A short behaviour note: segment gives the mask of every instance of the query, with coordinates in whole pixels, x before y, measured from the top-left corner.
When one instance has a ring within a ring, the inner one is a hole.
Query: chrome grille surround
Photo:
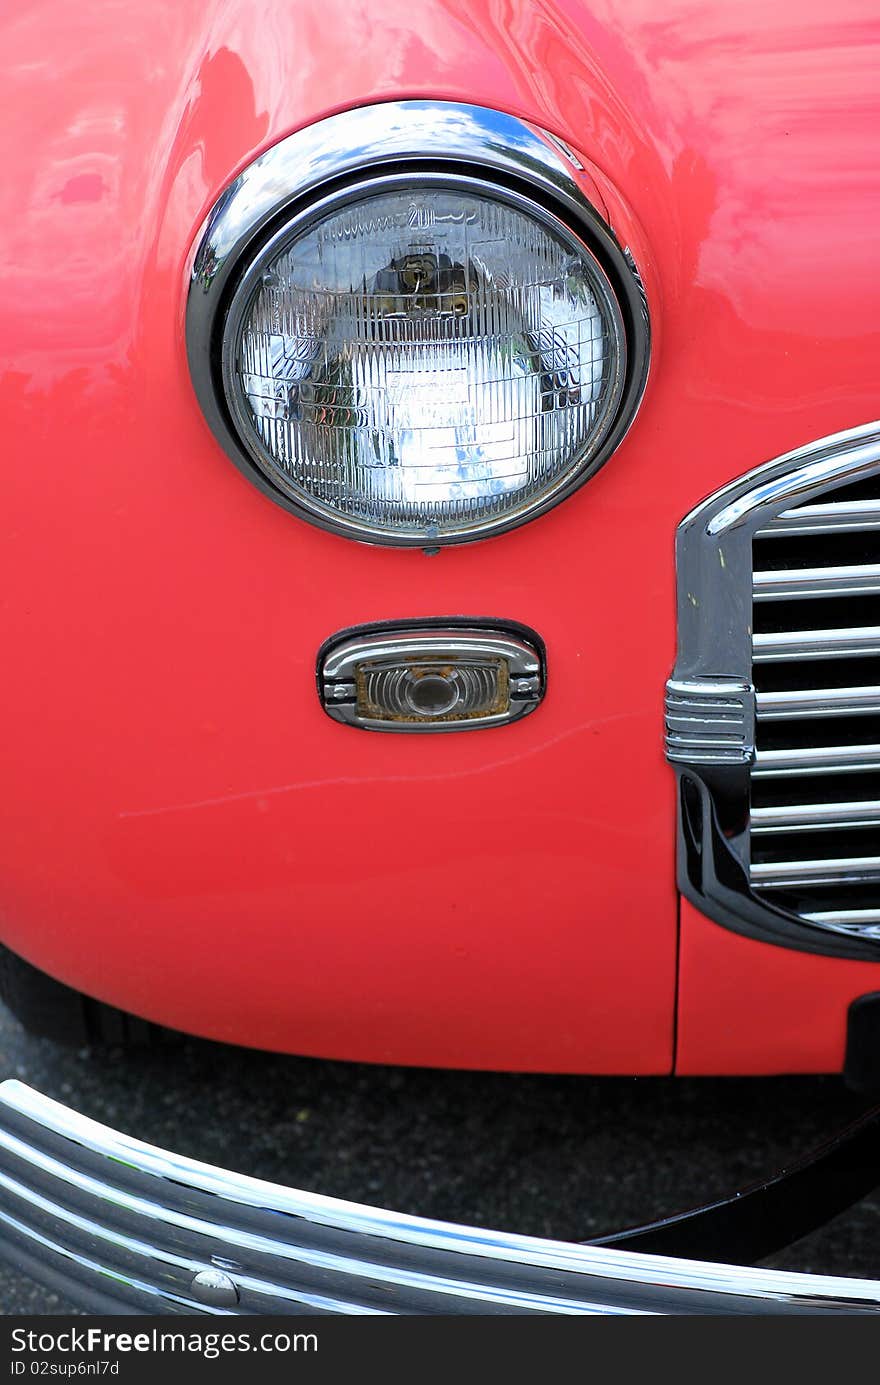
[[[737,931],[806,950],[880,960],[880,633],[880,422],[830,436],[767,463],[709,496],[681,522],[677,533],[678,657],[667,690],[667,755],[679,778],[679,888],[704,914]]]

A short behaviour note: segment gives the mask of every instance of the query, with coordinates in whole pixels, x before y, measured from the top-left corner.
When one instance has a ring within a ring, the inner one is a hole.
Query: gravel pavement
[[[30,1037],[0,1009],[0,1074],[17,1077],[94,1118],[174,1151],[270,1180],[414,1213],[552,1237],[582,1239],[672,1211],[748,1182],[807,1148],[862,1108],[835,1078],[711,1079],[622,1079],[455,1073],[287,1058],[196,1041],[158,1052],[74,1050]],[[856,1275],[879,1273],[880,1195],[867,1199],[771,1262],[787,1268]],[[16,1273],[0,1267],[1,1313],[73,1313],[73,1306]]]

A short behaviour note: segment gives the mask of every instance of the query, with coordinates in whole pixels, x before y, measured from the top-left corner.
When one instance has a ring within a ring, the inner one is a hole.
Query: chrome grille
[[[681,521],[676,536],[678,650],[666,693],[666,754],[678,777],[678,883],[683,894],[716,923],[764,940],[822,953],[877,960],[880,941],[880,421],[816,440],[747,472],[706,498]]]
[[[749,875],[755,893],[818,927],[861,937],[880,937],[880,474],[876,473],[771,517],[754,535],[752,670],[756,708],[756,744],[751,776]]]

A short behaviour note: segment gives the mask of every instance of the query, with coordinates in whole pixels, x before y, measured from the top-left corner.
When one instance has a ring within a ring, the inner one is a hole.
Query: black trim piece
[[[744,937],[796,951],[824,956],[880,963],[880,952],[877,942],[843,934],[833,934],[791,914],[754,894],[747,876],[730,850],[730,833],[725,831],[718,815],[719,794],[713,792],[714,779],[708,784],[688,770],[678,774],[682,786],[686,781],[699,791],[702,813],[699,837],[692,840],[687,828],[693,825],[694,814],[679,815],[677,876],[680,893],[709,920]]]
[[[815,1149],[772,1176],[760,1180],[741,1191],[686,1212],[588,1242],[594,1245],[743,1265],[751,1264],[790,1245],[859,1201],[880,1183],[880,1107],[875,1107]],[[880,994],[862,998],[874,1002],[873,1034],[879,1036]],[[875,1071],[880,1050],[875,1047]]]
[[[880,1094],[880,991],[862,995],[853,1000],[848,1008],[846,1048],[843,1073],[846,1084],[855,1091],[875,1095]]]

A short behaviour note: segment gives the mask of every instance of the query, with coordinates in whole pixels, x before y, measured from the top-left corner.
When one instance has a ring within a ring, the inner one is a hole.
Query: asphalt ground
[[[0,1011],[0,1075],[16,1077],[102,1122],[166,1148],[251,1175],[412,1213],[550,1237],[584,1239],[674,1211],[746,1184],[792,1159],[864,1108],[835,1078],[709,1079],[621,1079],[462,1073],[338,1063],[283,1057],[193,1041],[162,1051],[71,1050],[28,1036],[5,1011]],[[880,1195],[871,1197],[767,1263],[791,1269],[848,1275],[880,1274]],[[14,1271],[0,1268],[0,1304],[3,1314],[71,1314],[75,1307]]]

